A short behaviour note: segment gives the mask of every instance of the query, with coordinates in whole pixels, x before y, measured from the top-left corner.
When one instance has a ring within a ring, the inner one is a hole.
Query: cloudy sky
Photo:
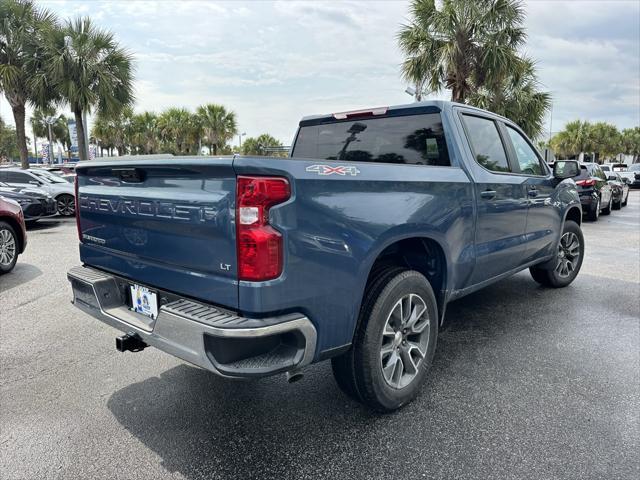
[[[394,39],[400,26],[407,21],[408,3],[403,1],[216,2],[212,1],[68,1],[39,1],[62,18],[88,14],[103,27],[113,31],[121,44],[134,53],[136,61],[136,110],[159,111],[168,106],[183,106],[191,109],[208,102],[220,103],[237,112],[240,130],[251,137],[267,131],[289,145],[300,117],[307,114],[332,112],[361,107],[406,103],[411,100],[404,92],[406,86],[398,73],[402,57]],[[526,52],[538,61],[540,80],[553,96],[553,131],[560,130],[567,121],[577,118],[611,122],[622,128],[640,124],[640,4],[639,0],[619,1],[537,1],[526,2],[528,41]],[[9,105],[3,100],[0,104],[0,116],[12,122]]]

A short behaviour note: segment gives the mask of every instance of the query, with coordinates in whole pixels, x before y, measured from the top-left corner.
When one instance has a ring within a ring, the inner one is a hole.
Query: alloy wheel
[[[67,216],[71,216],[75,214],[75,201],[73,197],[65,195],[58,198],[56,202],[57,204],[57,210],[60,215]]]
[[[578,265],[580,256],[580,242],[576,234],[572,232],[566,232],[561,238],[558,250],[557,262],[555,272],[562,278],[568,278],[575,270]]]
[[[384,379],[389,386],[396,389],[401,389],[410,384],[417,375],[427,353],[430,331],[430,321],[425,301],[418,294],[409,294],[402,297],[394,306],[388,316],[384,328],[380,356],[380,363]]]
[[[15,239],[13,235],[9,230],[5,228],[6,229],[0,229],[0,265],[8,267],[12,264],[15,258],[16,254],[16,243]]]

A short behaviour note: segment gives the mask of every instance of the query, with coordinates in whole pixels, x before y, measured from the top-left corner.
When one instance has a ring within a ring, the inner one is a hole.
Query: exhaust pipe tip
[[[287,381],[290,384],[294,383],[300,380],[304,377],[304,374],[299,371],[295,371],[286,373]]]

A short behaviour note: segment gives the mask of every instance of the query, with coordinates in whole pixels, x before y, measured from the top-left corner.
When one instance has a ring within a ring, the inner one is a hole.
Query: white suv
[[[55,199],[58,213],[64,216],[75,216],[75,192],[74,185],[68,182],[62,178],[45,170],[39,169],[34,169],[24,170],[17,168],[0,168],[0,181],[14,187],[27,188],[35,186],[45,191]]]

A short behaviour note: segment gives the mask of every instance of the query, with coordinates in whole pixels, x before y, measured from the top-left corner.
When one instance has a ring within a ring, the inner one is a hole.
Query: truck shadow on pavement
[[[189,478],[376,478],[404,471],[416,479],[432,465],[445,466],[450,473],[482,463],[486,453],[481,444],[466,441],[472,431],[483,431],[499,446],[505,434],[517,442],[532,420],[532,411],[539,411],[539,398],[531,392],[547,391],[547,379],[536,383],[541,368],[564,377],[567,359],[557,348],[557,339],[576,338],[585,314],[572,311],[594,293],[593,278],[585,275],[565,290],[542,289],[524,272],[449,305],[445,328],[440,332],[438,349],[428,381],[417,400],[393,415],[373,414],[341,393],[333,380],[328,361],[308,367],[304,380],[288,386],[282,376],[252,381],[232,381],[184,364],[115,392],[108,400],[108,408],[125,428],[162,459],[162,467]],[[584,384],[594,381],[593,389],[602,387],[579,368],[598,368],[578,357],[575,374]],[[555,420],[562,421],[564,399],[560,396],[547,396],[545,409],[561,412]],[[520,464],[510,448],[502,452],[508,468],[518,470]],[[538,428],[541,434],[554,423],[543,417]],[[606,422],[601,428],[603,441],[612,441]],[[530,451],[531,456],[544,455],[544,443]],[[489,433],[485,431],[487,423],[502,425]]]

